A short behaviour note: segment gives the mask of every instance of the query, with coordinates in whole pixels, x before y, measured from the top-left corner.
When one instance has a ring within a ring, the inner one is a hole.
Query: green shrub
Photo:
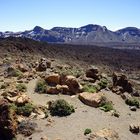
[[[85,128],[84,135],[90,134],[92,132],[91,129],[87,128],[86,130]]]
[[[74,111],[75,113],[74,107],[71,105],[66,101],[62,99],[58,99],[60,100],[57,100],[50,105],[50,111],[51,115],[56,116],[66,116],[72,114]]]
[[[57,71],[55,71],[61,75],[72,75],[76,77],[77,78],[84,74],[84,73],[81,69],[75,68],[69,68],[65,69],[67,68],[63,68],[61,69],[57,69]]]
[[[133,98],[128,98],[130,99],[126,99],[125,102],[127,105],[132,106],[137,106],[135,107],[139,108],[139,101],[137,99]]]
[[[41,93],[45,93],[46,91],[47,86],[45,81],[43,80],[39,80],[36,85],[35,91]]]
[[[16,112],[18,115],[29,116],[34,109],[34,107],[31,103],[27,103],[23,106],[21,106],[17,107]]]
[[[100,86],[100,89],[103,89],[107,87],[108,82],[106,78],[102,78],[99,83],[98,85]]]
[[[10,109],[14,110],[16,113],[17,109],[17,106],[13,103],[10,104]]]
[[[104,102],[106,103],[101,103],[100,105],[100,109],[106,112],[113,110],[114,110],[113,106],[111,102]]]
[[[18,77],[22,77],[23,75],[23,74],[20,70],[12,68],[8,68],[8,70],[9,76]]]
[[[25,84],[21,83],[17,85],[16,88],[18,91],[25,92],[27,91],[27,88]]]
[[[85,92],[89,92],[93,93],[97,92],[97,88],[95,86],[89,85],[88,84],[83,86],[83,91]]]

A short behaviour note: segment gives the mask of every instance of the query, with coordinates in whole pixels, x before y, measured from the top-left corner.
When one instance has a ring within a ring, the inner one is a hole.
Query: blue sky
[[[20,31],[32,29],[33,27],[37,25],[42,27],[46,29],[49,29],[55,26],[76,27],[78,27],[89,24],[95,24],[104,25],[108,28],[112,30],[116,30],[125,27],[130,26],[134,26],[140,28],[140,0],[0,0],[0,11],[1,15],[0,26],[0,31]]]

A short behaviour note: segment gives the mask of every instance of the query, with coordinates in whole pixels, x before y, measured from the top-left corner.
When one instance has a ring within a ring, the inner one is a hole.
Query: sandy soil
[[[114,103],[114,108],[120,113],[120,117],[118,118],[111,116],[111,113],[106,113],[97,108],[98,109],[91,107],[85,105],[79,100],[77,96],[59,95],[38,94],[33,92],[35,87],[36,79],[31,81],[30,81],[28,85],[28,94],[33,101],[37,104],[44,105],[48,102],[47,101],[59,99],[64,99],[68,101],[70,103],[76,108],[75,113],[74,113],[67,117],[51,117],[50,115],[48,119],[47,119],[41,120],[34,120],[38,125],[38,131],[28,138],[24,139],[27,140],[32,137],[33,140],[39,140],[41,137],[46,136],[51,140],[55,140],[59,139],[64,140],[83,140],[87,138],[85,137],[83,133],[86,128],[91,128],[93,132],[105,128],[109,128],[116,131],[119,135],[121,140],[138,140],[140,139],[140,135],[136,135],[132,134],[129,130],[129,124],[134,123],[138,124],[140,122],[138,122],[140,114],[140,109],[135,112],[130,111],[129,107],[125,104],[121,97],[111,92],[106,90],[102,91],[107,97],[110,100]],[[22,140],[23,138],[19,136],[18,140]],[[50,120],[53,122],[49,123],[48,124],[48,120]]]

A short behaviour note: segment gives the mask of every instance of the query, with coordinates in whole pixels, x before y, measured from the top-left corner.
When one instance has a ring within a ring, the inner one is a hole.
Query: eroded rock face
[[[17,128],[16,116],[14,111],[11,109],[10,108],[8,101],[5,99],[0,99],[0,137],[1,139],[5,139],[10,140],[15,137]]]
[[[86,71],[86,77],[96,79],[94,80],[100,79],[99,70],[97,67],[92,66],[91,68]]]
[[[119,89],[121,93],[122,91],[122,93],[125,92],[132,93],[133,92],[133,88],[131,83],[130,82],[127,78],[126,75],[122,74],[113,73],[113,88],[117,88],[116,89],[119,87],[121,88]]]
[[[99,107],[100,104],[103,100],[103,96],[102,95],[98,93],[93,93],[95,94],[87,92],[84,92],[79,94],[79,98],[84,104],[94,107]]]
[[[120,140],[118,133],[110,129],[105,129],[107,128],[103,129],[97,132],[90,134],[88,140]]]

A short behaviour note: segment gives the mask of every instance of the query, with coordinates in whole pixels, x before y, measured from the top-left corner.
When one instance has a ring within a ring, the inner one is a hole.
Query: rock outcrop
[[[91,68],[86,71],[86,77],[91,78],[93,78],[95,80],[100,79],[99,69],[96,67],[92,66]]]
[[[126,92],[131,93],[133,92],[133,88],[131,83],[126,76],[127,75],[121,74],[113,73],[113,91],[116,92],[120,93],[118,92],[122,93]]]

